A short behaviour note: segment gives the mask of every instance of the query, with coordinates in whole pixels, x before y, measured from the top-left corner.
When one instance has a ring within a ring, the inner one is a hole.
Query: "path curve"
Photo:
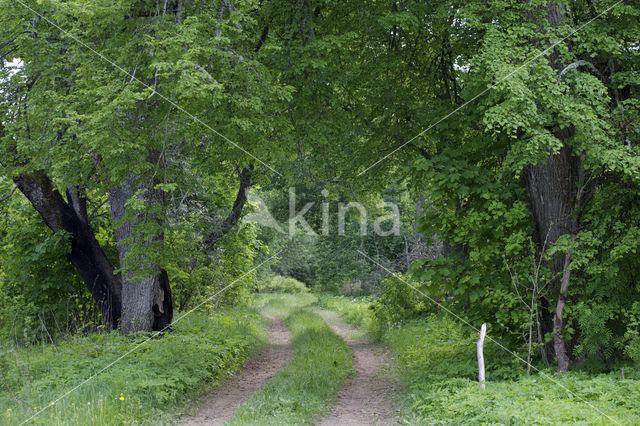
[[[399,419],[396,412],[390,405],[390,398],[395,388],[393,381],[389,379],[389,371],[382,371],[391,364],[391,355],[382,345],[363,339],[354,339],[352,335],[354,330],[346,327],[330,314],[320,312],[327,323],[334,331],[348,343],[354,354],[354,364],[355,376],[349,380],[341,392],[338,400],[331,414],[321,420],[319,426],[329,426],[392,425],[399,424]]]
[[[201,397],[198,410],[194,415],[185,415],[179,424],[187,426],[221,425],[232,417],[235,408],[245,400],[254,392],[263,386],[283,368],[287,365],[292,356],[293,352],[290,342],[292,336],[283,321],[276,317],[263,313],[271,322],[268,332],[271,346],[262,351],[252,360],[245,364],[240,373],[230,379],[221,387],[212,392]]]

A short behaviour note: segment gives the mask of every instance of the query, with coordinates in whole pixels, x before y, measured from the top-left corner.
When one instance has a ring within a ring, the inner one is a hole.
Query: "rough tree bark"
[[[577,216],[573,199],[577,192],[577,158],[571,150],[568,141],[574,134],[574,129],[570,126],[555,132],[555,136],[564,144],[558,153],[551,153],[542,163],[525,166],[523,180],[530,211],[535,224],[538,255],[542,256],[544,251],[555,244],[561,236],[575,233]],[[571,255],[558,253],[545,263],[551,274],[551,280],[548,286],[552,293],[558,296],[555,310],[550,314],[552,302],[549,298],[542,298],[542,328],[544,332],[553,331],[553,344],[546,353],[554,354],[557,359],[558,371],[563,372],[568,370],[570,356],[563,335],[563,310],[566,303],[566,295],[569,285],[570,277]],[[551,26],[559,26],[564,24],[566,20],[564,8],[552,2],[546,6],[546,19]],[[552,68],[560,73],[563,66],[553,53],[548,59]]]
[[[548,157],[544,163],[526,166],[524,176],[524,182],[530,210],[536,226],[536,240],[538,244],[538,255],[543,256],[544,246],[549,247],[553,246],[561,236],[573,233],[575,226],[574,222],[575,214],[572,199],[575,193],[576,181],[573,173],[575,161],[570,148],[565,146],[559,153]],[[563,372],[568,370],[569,356],[563,336],[562,323],[562,313],[566,300],[566,293],[569,285],[571,256],[558,253],[545,263],[551,274],[551,280],[548,286],[552,293],[558,295],[560,308],[557,307],[552,316],[549,311],[552,302],[546,298],[542,300],[543,307],[541,319],[543,331],[553,331],[553,350],[546,353],[554,353],[557,359],[559,371]]]
[[[173,301],[168,277],[166,271],[160,270],[159,272],[141,279],[135,279],[133,271],[128,271],[123,274],[122,299],[123,308],[120,329],[124,335],[139,331],[165,331],[170,325],[173,318]],[[145,259],[131,259],[129,255],[130,249],[130,242],[133,236],[134,221],[125,220],[126,208],[126,203],[137,191],[131,178],[126,183],[110,191],[109,196],[112,217],[114,221],[121,222],[121,226],[114,231],[117,243],[121,267],[125,268],[133,262],[145,263]]]
[[[72,187],[66,190],[67,202],[54,187],[52,182],[43,170],[30,173],[23,173],[13,179],[19,189],[28,199],[41,216],[48,227],[55,232],[63,230],[71,233],[71,250],[69,258],[99,306],[106,321],[116,330],[121,316],[122,285],[120,280],[114,273],[114,267],[97,241],[89,223],[86,206],[86,200]]]

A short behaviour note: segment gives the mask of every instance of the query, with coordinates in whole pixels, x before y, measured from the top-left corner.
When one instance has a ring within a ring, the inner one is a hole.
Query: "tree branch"
[[[599,76],[601,75],[600,73],[595,66],[591,63],[587,61],[583,60],[579,60],[575,62],[570,64],[561,71],[558,76],[558,80],[559,80],[569,71],[573,69],[575,69],[581,66],[586,66],[596,74]]]
[[[18,188],[17,184],[16,186],[15,184],[9,195],[0,199],[0,203],[2,203],[10,199],[16,191]]]
[[[253,165],[245,168],[239,173],[240,185],[237,195],[230,213],[222,223],[219,229],[212,232],[204,238],[204,251],[207,251],[214,245],[237,224],[241,216],[244,205],[246,204],[248,192],[252,185],[251,179],[253,171]]]
[[[258,52],[262,47],[266,41],[267,37],[268,37],[269,27],[265,26],[259,39],[254,49],[254,52]]]

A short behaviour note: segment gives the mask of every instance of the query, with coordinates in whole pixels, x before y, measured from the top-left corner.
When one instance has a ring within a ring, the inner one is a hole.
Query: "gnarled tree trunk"
[[[141,279],[136,279],[133,271],[126,271],[123,275],[122,299],[123,307],[120,329],[122,334],[128,334],[139,331],[164,331],[170,326],[173,316],[173,302],[168,277],[166,271],[160,269],[157,273],[148,275]],[[121,267],[126,268],[134,262],[146,263],[144,258],[131,259],[129,255],[130,249],[129,244],[133,237],[133,229],[136,222],[129,220],[125,220],[126,210],[126,203],[136,192],[132,178],[128,182],[110,191],[109,198],[113,221],[123,222],[115,231]],[[154,265],[145,265],[152,269]],[[155,238],[163,238],[159,236]]]
[[[52,182],[43,170],[30,173],[23,173],[13,179],[19,189],[28,199],[41,216],[48,227],[55,232],[62,230],[71,233],[71,251],[69,255],[70,260],[85,283],[88,289],[98,304],[105,320],[112,328],[117,329],[121,314],[122,283],[114,273],[114,267],[97,241],[89,223],[86,207],[86,200],[80,196],[75,188],[67,189],[67,202],[54,187]]]

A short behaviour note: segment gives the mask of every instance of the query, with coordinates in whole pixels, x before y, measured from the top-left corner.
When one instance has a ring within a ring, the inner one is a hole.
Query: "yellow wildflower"
[[[120,399],[122,401],[126,400],[125,399],[124,396],[120,396],[119,400]]]

